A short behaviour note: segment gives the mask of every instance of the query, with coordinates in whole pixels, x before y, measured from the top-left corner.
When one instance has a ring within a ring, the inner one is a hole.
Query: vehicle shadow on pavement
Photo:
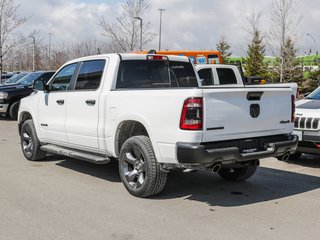
[[[300,159],[292,161],[288,161],[287,164],[292,164],[296,165],[309,167],[314,168],[320,168],[320,155],[315,155],[303,154],[300,158]]]
[[[302,174],[267,168],[260,167],[252,178],[244,182],[228,182],[219,177],[217,174],[214,175],[209,172],[201,171],[187,174],[180,172],[174,172],[169,175],[166,187],[160,195],[153,198],[154,200],[159,199],[163,200],[181,197],[187,200],[197,201],[206,203],[211,206],[219,206],[230,207],[246,205],[268,201],[275,201],[275,205],[279,199],[314,190],[320,188],[320,177],[311,176]]]
[[[64,160],[57,163],[56,164],[56,165],[75,171],[105,180],[112,182],[121,182],[120,177],[118,173],[118,162],[115,160],[111,160],[111,162],[107,164],[101,165],[99,165],[83,161],[70,158],[67,158],[61,157],[66,160]]]
[[[15,120],[14,120],[6,116],[0,115],[0,121],[11,121],[9,122],[13,121],[17,121]]]

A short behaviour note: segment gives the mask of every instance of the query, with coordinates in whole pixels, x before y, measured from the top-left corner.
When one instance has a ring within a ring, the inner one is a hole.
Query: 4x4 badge
[[[260,114],[260,105],[258,104],[251,104],[250,107],[250,114],[252,117],[253,118],[257,118]]]

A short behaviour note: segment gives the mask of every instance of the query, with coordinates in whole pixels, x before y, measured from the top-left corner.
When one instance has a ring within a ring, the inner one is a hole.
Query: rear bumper
[[[295,135],[286,135],[280,137],[281,141],[272,141],[273,137],[269,137],[270,142],[263,138],[253,139],[260,145],[261,149],[257,151],[249,152],[251,151],[241,151],[239,146],[240,146],[242,142],[249,141],[245,139],[230,142],[222,143],[216,144],[218,143],[195,144],[177,143],[177,152],[178,162],[181,164],[202,164],[209,165],[217,163],[228,164],[234,164],[234,163],[270,157],[275,157],[284,155],[285,153],[289,153],[293,154],[297,148],[298,142],[298,137]],[[219,147],[215,146],[219,145]]]

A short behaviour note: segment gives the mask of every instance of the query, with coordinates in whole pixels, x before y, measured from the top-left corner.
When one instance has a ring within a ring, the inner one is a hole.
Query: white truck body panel
[[[290,125],[291,108],[289,108],[287,103],[291,101],[291,89],[287,88],[282,89],[264,88],[265,89],[257,88],[248,89],[246,88],[235,88],[231,92],[229,88],[216,88],[212,89],[204,89],[205,117],[203,142],[236,139],[248,137],[254,137],[281,134],[284,132],[290,132],[294,129],[291,123]],[[250,104],[260,104],[260,116],[254,119],[250,114]],[[247,96],[248,92],[263,92],[260,101],[247,101]],[[227,116],[228,121],[224,118]]]
[[[39,139],[42,143],[54,143],[59,145],[114,157],[119,157],[117,134],[122,123],[126,121],[136,121],[141,123],[146,129],[151,140],[158,162],[177,164],[177,143],[185,143],[200,144],[204,142],[211,142],[285,134],[291,133],[294,125],[290,122],[291,112],[291,92],[289,88],[265,88],[255,87],[250,89],[243,86],[240,74],[235,72],[239,83],[226,86],[187,88],[131,89],[116,89],[116,84],[119,64],[121,60],[119,54],[107,54],[78,59],[68,62],[64,66],[72,63],[100,59],[106,59],[106,64],[100,86],[96,91],[70,91],[46,92],[40,91],[21,101],[19,117],[21,121],[23,113],[27,112],[32,114]],[[179,127],[184,100],[195,97],[203,98],[203,109],[204,119],[203,130],[192,131],[182,130]],[[125,54],[121,55],[122,60],[146,60],[146,55]],[[257,101],[247,101],[247,92],[263,92],[261,100]],[[250,104],[259,104],[261,111],[257,118],[251,118],[250,113]],[[189,62],[188,58],[177,56],[169,56],[170,60]],[[95,106],[86,105],[86,100],[95,100]],[[64,100],[64,105],[57,104],[57,100]],[[209,129],[223,127],[219,130],[211,130]],[[200,79],[196,80],[200,83]]]

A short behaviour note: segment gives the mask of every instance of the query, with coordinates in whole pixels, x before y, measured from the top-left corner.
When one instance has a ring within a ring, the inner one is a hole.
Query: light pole
[[[49,35],[49,39],[48,54],[48,64],[50,71],[51,69],[51,41],[52,33],[48,33]]]
[[[142,51],[142,19],[139,17],[134,17],[132,18],[136,19],[140,21],[140,51]]]
[[[30,35],[29,37],[33,39],[33,71],[35,71],[35,36]]]
[[[313,50],[316,51],[316,41],[314,37],[312,37],[314,36],[309,33],[305,34],[308,36],[310,36],[310,37],[313,41]]]
[[[161,8],[157,10],[161,11],[160,12],[160,20],[159,35],[159,52],[161,49],[161,40],[162,26],[162,14],[164,10],[165,12],[165,9]]]

